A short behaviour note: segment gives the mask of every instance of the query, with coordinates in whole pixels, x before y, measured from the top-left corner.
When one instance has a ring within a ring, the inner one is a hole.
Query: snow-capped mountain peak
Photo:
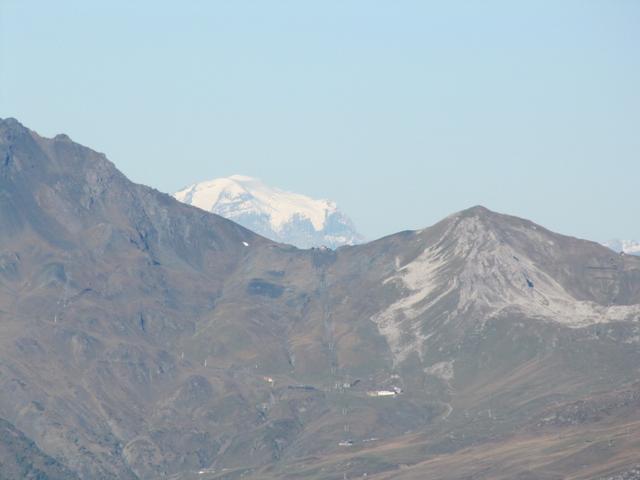
[[[357,232],[351,220],[339,211],[335,202],[323,199],[314,199],[305,195],[289,192],[267,185],[259,179],[243,175],[233,175],[229,177],[215,179],[194,184],[174,194],[175,198],[183,202],[220,215],[235,221],[248,228],[268,238],[305,248],[324,245],[334,248],[338,246],[357,243],[363,240]]]
[[[626,254],[636,255],[640,255],[640,241],[613,239],[603,243],[603,245],[617,252],[622,252]]]

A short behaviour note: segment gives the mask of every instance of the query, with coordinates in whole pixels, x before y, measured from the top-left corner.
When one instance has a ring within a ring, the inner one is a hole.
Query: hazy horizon
[[[640,225],[630,220],[640,215],[640,202],[634,200],[640,175],[638,126],[640,122],[640,58],[634,53],[640,43],[640,4],[629,2],[487,2],[482,4],[409,2],[386,4],[360,1],[309,3],[191,2],[177,7],[148,1],[90,6],[76,0],[60,4],[9,0],[0,5],[0,117],[13,117],[44,136],[67,133],[73,140],[105,153],[130,179],[172,193],[191,183],[234,174],[253,175],[278,188],[335,201],[369,240],[399,231],[426,227],[453,212],[478,204],[494,210],[530,219],[560,233],[601,241],[613,238],[640,239]]]
[[[484,1],[380,0],[188,0],[181,2],[0,0],[0,478],[160,480],[322,480],[509,479],[640,480],[640,223],[640,0]]]

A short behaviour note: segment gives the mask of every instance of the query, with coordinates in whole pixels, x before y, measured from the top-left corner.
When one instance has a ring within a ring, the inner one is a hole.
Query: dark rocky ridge
[[[74,480],[78,478],[74,473],[65,468],[52,458],[45,454],[30,440],[8,422],[0,419],[0,479]]]
[[[373,478],[529,478],[596,478],[634,469],[640,438],[635,402],[640,354],[640,258],[616,255],[598,244],[559,235],[524,220],[476,207],[453,215],[424,231],[400,233],[360,246],[329,250],[300,250],[264,239],[225,219],[184,205],[155,190],[129,182],[104,156],[72,142],[67,136],[43,139],[14,120],[0,120],[0,416],[35,442],[23,455],[48,455],[57,462],[47,474],[53,479],[65,467],[81,478],[335,478],[366,475]],[[394,399],[369,397],[367,391],[403,389]],[[480,456],[489,467],[482,469],[468,460]],[[0,448],[7,459],[23,454]]]

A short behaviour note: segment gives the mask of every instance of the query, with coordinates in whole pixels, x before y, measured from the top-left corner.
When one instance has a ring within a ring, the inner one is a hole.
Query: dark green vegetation
[[[21,478],[29,468],[35,478],[72,478],[65,468],[83,479],[343,478],[532,479],[627,478],[640,457],[640,322],[640,258],[620,256],[597,244],[555,234],[527,221],[472,207],[420,232],[404,232],[354,248],[301,250],[269,241],[215,215],[180,204],[168,196],[127,180],[106,158],[61,136],[45,140],[11,119],[0,122],[0,418],[8,420],[0,444],[0,477]],[[388,396],[370,396],[375,391],[388,391]]]

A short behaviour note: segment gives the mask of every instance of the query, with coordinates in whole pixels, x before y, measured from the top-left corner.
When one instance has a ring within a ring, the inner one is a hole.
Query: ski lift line
[[[325,344],[328,350],[330,365],[331,365],[329,375],[335,379],[338,377],[338,363],[335,345],[334,328],[331,320],[332,318],[328,304],[328,297],[325,266],[322,266],[320,272],[320,298],[323,321],[324,339]]]

